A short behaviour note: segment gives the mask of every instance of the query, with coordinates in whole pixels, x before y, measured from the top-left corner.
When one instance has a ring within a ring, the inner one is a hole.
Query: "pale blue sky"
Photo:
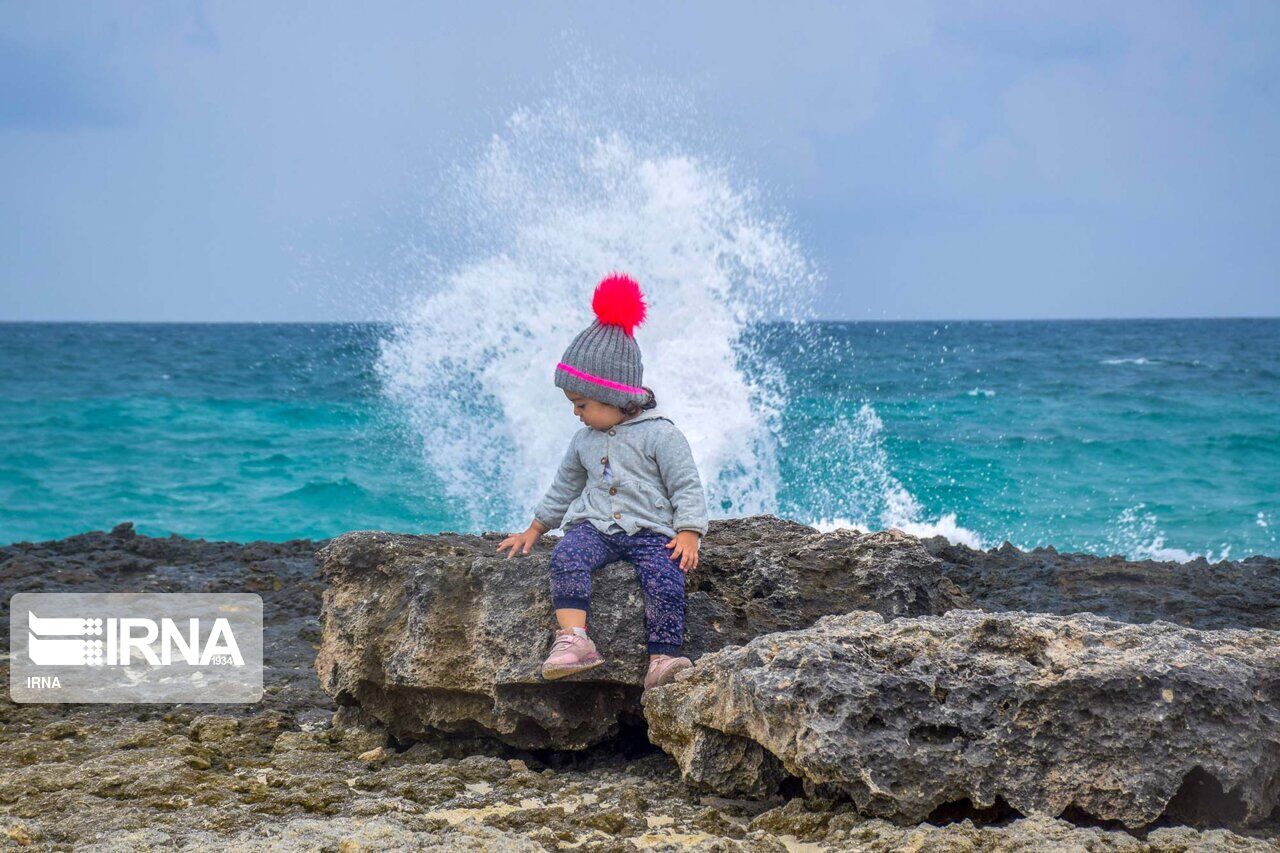
[[[832,318],[1280,316],[1280,3],[634,3],[94,4],[5,2],[0,11],[0,320],[303,320],[368,318],[347,299],[351,280],[377,279],[382,263],[417,226],[410,186],[481,144],[513,108],[542,96],[581,45],[627,75],[676,79],[693,93],[705,120],[758,180],[785,201],[801,240],[827,278],[819,310]]]

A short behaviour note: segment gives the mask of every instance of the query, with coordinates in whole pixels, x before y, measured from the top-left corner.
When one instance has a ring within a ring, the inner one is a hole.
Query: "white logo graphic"
[[[227,618],[216,618],[202,643],[201,622],[198,618],[188,619],[185,635],[173,619],[127,618],[98,618],[40,617],[28,610],[28,656],[34,664],[44,666],[129,666],[137,658],[153,666],[170,666],[177,659],[194,666],[224,665],[243,666],[244,661]]]
[[[28,655],[33,663],[46,666],[61,665],[101,665],[103,642],[99,639],[70,639],[67,635],[74,637],[102,634],[102,620],[89,618],[41,618],[28,611],[29,624]]]
[[[123,703],[248,703],[260,701],[263,694],[263,599],[252,593],[17,593],[9,599],[9,696],[14,702]]]

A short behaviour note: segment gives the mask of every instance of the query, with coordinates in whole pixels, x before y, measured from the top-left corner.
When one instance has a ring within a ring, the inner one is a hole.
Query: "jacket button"
[[[609,457],[605,456],[601,458],[601,464],[607,464],[608,462],[608,458]]]
[[[616,435],[616,431],[615,429],[611,429],[607,431],[610,436]]]
[[[616,495],[618,491],[616,487],[611,487],[609,490],[609,494],[612,495]]]
[[[616,519],[620,519],[622,513],[618,512],[614,512],[616,513],[613,513],[613,518]]]

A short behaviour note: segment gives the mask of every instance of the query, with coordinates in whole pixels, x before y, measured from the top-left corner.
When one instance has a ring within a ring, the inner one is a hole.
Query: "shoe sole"
[[[668,669],[664,673],[660,681],[650,686],[647,686],[643,689],[648,690],[663,686],[672,682],[677,674],[688,669],[692,666],[692,661],[689,662],[674,664]]]
[[[606,661],[601,657],[598,656],[593,659],[589,659],[585,662],[569,666],[556,666],[554,667],[544,666],[542,670],[543,679],[554,680],[598,667]]]

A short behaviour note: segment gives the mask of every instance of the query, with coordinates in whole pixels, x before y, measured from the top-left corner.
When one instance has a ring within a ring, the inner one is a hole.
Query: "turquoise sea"
[[[822,323],[753,325],[737,343],[780,371],[783,396],[764,423],[771,435],[770,482],[755,491],[755,507],[824,526],[893,524],[987,546],[1013,544],[1180,559],[1280,553],[1280,320]],[[484,406],[433,409],[445,433],[430,432],[388,388],[388,369],[379,361],[391,328],[377,325],[0,324],[0,542],[57,538],[132,520],[142,532],[240,540],[327,537],[353,528],[407,531],[476,530],[520,524],[530,509],[509,483],[511,471],[465,459],[446,467],[425,443],[451,432],[494,441],[500,458],[508,434]],[[561,446],[576,425],[566,410],[544,422],[540,446]],[[539,457],[525,467],[530,484],[549,476],[557,459]],[[717,424],[682,423],[691,436],[714,436]],[[713,504],[713,515],[735,514],[733,499]]]

